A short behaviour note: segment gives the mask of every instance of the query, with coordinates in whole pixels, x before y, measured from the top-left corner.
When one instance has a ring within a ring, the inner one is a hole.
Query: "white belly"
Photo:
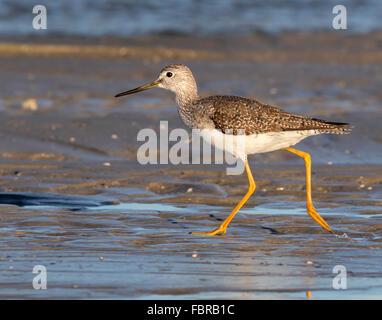
[[[318,133],[315,130],[289,131],[266,133],[247,135],[225,135],[220,130],[212,129],[206,129],[201,131],[201,135],[206,142],[210,143],[217,148],[231,153],[245,160],[246,155],[253,154],[264,153],[286,148],[295,145],[303,139]]]

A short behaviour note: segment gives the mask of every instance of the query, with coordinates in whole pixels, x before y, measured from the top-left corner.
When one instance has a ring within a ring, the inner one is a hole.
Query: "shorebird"
[[[187,66],[180,64],[173,64],[163,68],[155,81],[115,95],[117,97],[128,95],[152,88],[157,87],[172,91],[175,95],[180,117],[187,126],[193,129],[200,129],[212,138],[210,142],[222,136],[232,135],[238,140],[244,137],[245,145],[241,152],[236,152],[235,156],[241,159],[244,163],[249,183],[248,191],[229,215],[218,228],[207,232],[190,232],[194,234],[210,235],[225,234],[229,224],[236,214],[254,192],[256,187],[247,158],[249,154],[263,153],[283,149],[304,159],[306,172],[306,193],[307,213],[321,226],[329,232],[333,232],[329,225],[317,212],[312,202],[311,189],[311,158],[309,154],[291,147],[307,137],[320,134],[347,134],[351,132],[351,127],[348,123],[333,122],[292,114],[258,100],[235,96],[219,95],[202,98],[198,95],[197,84],[191,71]]]

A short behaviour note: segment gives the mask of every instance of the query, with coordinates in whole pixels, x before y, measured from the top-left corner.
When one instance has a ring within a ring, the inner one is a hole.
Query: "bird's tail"
[[[316,130],[317,130],[321,133],[336,134],[350,134],[352,130],[353,126],[348,123],[335,122],[331,122],[323,120],[317,119],[313,119],[319,122],[320,124]]]

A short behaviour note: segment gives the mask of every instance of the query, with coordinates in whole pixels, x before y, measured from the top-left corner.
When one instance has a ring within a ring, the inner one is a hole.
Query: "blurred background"
[[[31,8],[37,4],[45,5],[49,13],[49,25],[47,33],[53,35],[57,34],[91,36],[139,36],[155,33],[206,35],[231,34],[261,32],[269,32],[274,33],[288,31],[302,31],[306,32],[331,30],[333,16],[332,9],[336,4],[342,4],[346,6],[351,16],[348,27],[350,32],[369,32],[380,28],[381,24],[380,16],[382,9],[382,1],[374,0],[348,0],[341,2],[333,0],[294,0],[290,1],[276,0],[259,0],[255,1],[247,0],[213,0],[209,1],[193,0],[177,1],[173,0],[165,1],[148,0],[144,1],[103,0],[65,1],[38,1],[28,0],[22,1],[0,0],[0,30],[2,35],[29,35],[34,33],[30,26]]]

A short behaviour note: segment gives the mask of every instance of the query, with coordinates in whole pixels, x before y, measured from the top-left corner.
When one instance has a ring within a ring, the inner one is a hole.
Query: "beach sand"
[[[0,88],[0,298],[62,299],[306,299],[309,290],[313,299],[382,298],[382,185],[381,142],[382,32],[355,35],[335,33],[284,33],[273,35],[259,33],[234,37],[205,36],[201,37],[160,34],[135,38],[101,38],[59,37],[0,39]],[[154,80],[162,67],[171,63],[184,63],[191,68],[198,83],[200,95],[231,94],[256,98],[295,113],[308,115],[333,121],[348,122],[355,126],[350,136],[324,135],[308,138],[295,147],[312,155],[313,201],[318,211],[337,233],[329,235],[305,213],[305,170],[303,160],[283,151],[249,157],[257,187],[255,193],[231,223],[225,236],[190,236],[189,231],[205,231],[217,227],[247,191],[246,175],[226,176],[226,165],[140,165],[137,161],[137,132],[144,127],[159,131],[159,122],[167,119],[170,129],[185,128],[179,119],[172,93],[157,89],[122,99],[112,97],[117,93]],[[32,285],[35,265],[45,266],[47,271],[47,290],[35,290]],[[347,271],[347,290],[333,289],[333,267],[343,265]]]

